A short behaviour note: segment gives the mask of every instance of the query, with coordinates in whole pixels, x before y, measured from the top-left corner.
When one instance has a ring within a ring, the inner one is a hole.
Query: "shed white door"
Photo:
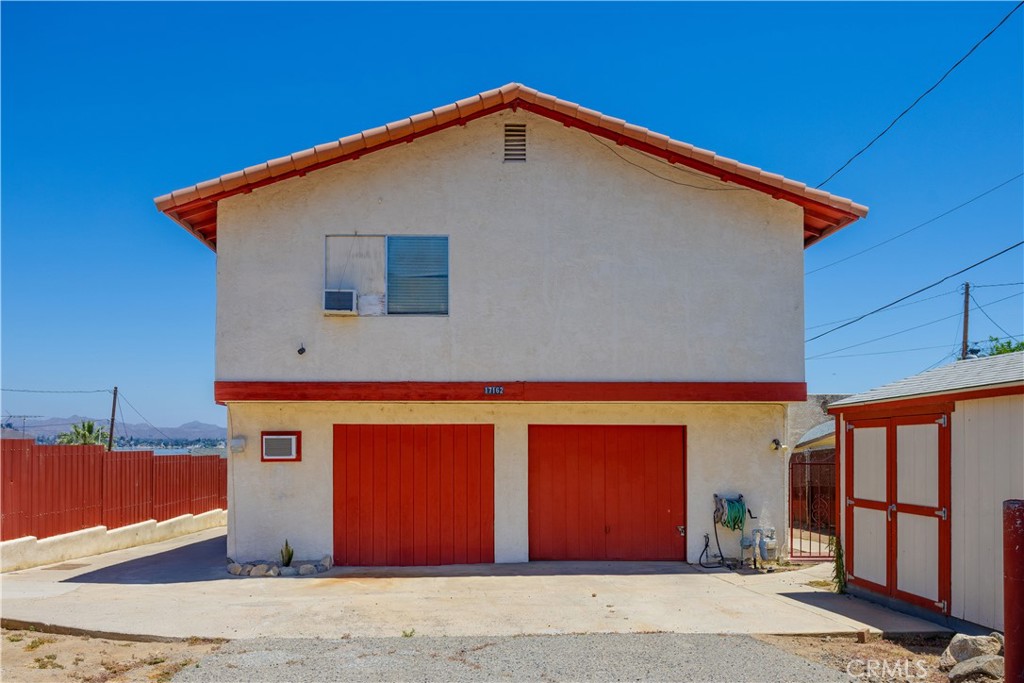
[[[948,612],[950,587],[950,529],[949,525],[950,461],[948,418],[943,414],[851,421],[847,439],[847,511],[851,581],[878,592],[937,611]]]

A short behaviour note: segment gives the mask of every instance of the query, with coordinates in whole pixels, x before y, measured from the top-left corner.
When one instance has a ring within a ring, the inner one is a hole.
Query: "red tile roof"
[[[523,109],[680,165],[700,171],[725,181],[760,191],[804,208],[804,241],[806,247],[866,215],[868,208],[852,201],[691,145],[543,93],[518,83],[510,84],[413,116],[259,164],[178,190],[154,199],[157,208],[191,232],[212,249],[216,250],[217,202],[221,199],[348,160],[506,109]]]

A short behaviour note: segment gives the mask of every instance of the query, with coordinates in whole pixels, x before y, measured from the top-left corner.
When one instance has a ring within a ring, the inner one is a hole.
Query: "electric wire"
[[[0,391],[8,392],[25,393],[59,394],[78,394],[101,393],[112,393],[112,390],[108,389],[84,390],[51,390],[29,389],[0,388]]]
[[[938,348],[949,348],[949,344],[939,344],[935,346],[921,346],[914,348],[906,348],[894,349],[890,351],[872,351],[865,353],[845,353],[842,355],[830,355],[823,358],[815,356],[806,359],[810,360],[830,360],[836,358],[855,358],[866,355],[888,355],[894,353],[909,353],[912,351],[932,351]]]
[[[889,310],[894,310],[922,303],[953,294],[959,293],[962,289],[958,288],[946,292],[903,304],[891,307]],[[822,323],[807,327],[806,330],[810,330],[835,324],[849,321],[854,319],[854,317]]]
[[[615,148],[602,142],[598,137],[588,133],[598,144],[612,153],[624,162],[641,170],[657,178],[670,183],[694,189],[715,192],[748,191],[748,188],[736,187],[722,187],[722,188],[693,185],[674,180],[657,174],[647,168],[628,159],[617,151]],[[669,164],[672,168],[696,175],[702,178],[705,176],[687,170],[676,164]],[[665,163],[669,163],[656,158],[645,155],[649,158]],[[707,178],[708,182],[713,182],[717,179],[711,178]]]
[[[1024,286],[1024,282],[1016,282],[1012,283],[990,284],[971,284],[972,288],[1002,287],[1011,286]]]
[[[920,95],[865,146],[858,151],[841,166],[815,187],[821,188],[849,166],[857,158],[871,147],[891,129],[925,97],[933,91],[962,63],[983,43],[991,36],[1024,4],[1024,0],[1020,1],[989,32],[976,43],[956,62],[930,87]]]
[[[33,429],[38,430],[53,427],[77,425],[81,424],[82,420],[71,422],[49,422],[33,424],[25,424],[25,430],[27,431]],[[95,419],[86,420],[96,423],[100,426],[109,426],[109,418],[93,418]]]
[[[123,391],[119,391],[119,398],[123,399],[126,404],[148,425],[169,441],[173,441],[173,439],[153,424],[144,416],[139,411],[125,396]]]
[[[952,274],[948,275],[933,283],[919,289],[894,301],[832,328],[815,336],[805,340],[805,344],[818,339],[889,308],[933,287],[1002,255],[1022,245],[1024,240],[1002,250]]]
[[[914,374],[920,374],[927,371],[932,369],[938,366],[951,357],[955,357],[958,351],[955,351],[948,353],[932,364],[924,369]]]
[[[962,203],[935,216],[913,227],[894,236],[840,259],[828,263],[806,272],[805,275],[811,275],[864,254],[928,225],[970,204],[1024,176],[1024,171],[1011,178]]]
[[[975,304],[978,310],[980,310],[982,314],[1006,336],[1012,339],[1016,339],[1016,336],[1012,335],[994,320],[974,297],[974,294],[969,294],[970,298]]]
[[[893,333],[831,351],[822,353],[807,357],[807,360],[816,359],[853,348],[892,337],[900,334],[931,325],[964,315],[960,312],[898,331]],[[990,306],[1012,298],[1022,296],[1023,293],[1017,293],[998,300],[986,303],[985,306]]]
[[[122,431],[126,440],[130,442],[131,438],[127,428],[127,423],[124,417],[123,410],[122,406],[120,401],[118,401],[117,406],[118,411],[120,415],[121,422],[120,422]]]

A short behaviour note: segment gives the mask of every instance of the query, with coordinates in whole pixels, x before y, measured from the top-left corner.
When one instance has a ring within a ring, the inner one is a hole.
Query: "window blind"
[[[390,236],[387,243],[387,314],[448,314],[448,238],[431,236]]]

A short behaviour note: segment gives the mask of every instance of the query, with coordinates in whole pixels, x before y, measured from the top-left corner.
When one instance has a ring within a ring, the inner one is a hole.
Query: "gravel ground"
[[[233,641],[172,678],[177,683],[245,682],[402,681],[668,681],[740,683],[826,683],[832,681],[849,683],[849,677],[747,636],[730,636],[654,633],[486,637],[418,637],[311,639],[257,639]]]

